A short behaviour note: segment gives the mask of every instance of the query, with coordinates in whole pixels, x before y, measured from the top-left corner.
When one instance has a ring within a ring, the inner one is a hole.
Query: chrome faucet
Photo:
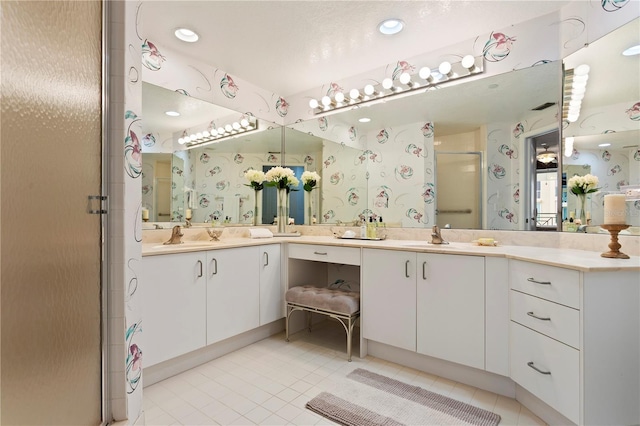
[[[172,228],[172,232],[171,237],[168,241],[164,242],[163,245],[180,244],[182,243],[181,238],[184,234],[181,231],[181,225],[177,225]]]
[[[439,227],[435,224],[432,228],[432,232],[431,236],[432,236],[431,244],[448,244],[448,243],[444,241],[441,235]]]
[[[155,230],[159,229],[163,229],[163,228],[160,224],[154,223],[153,225]]]
[[[191,220],[189,219],[185,219],[185,223],[184,227],[187,228],[191,228],[192,224],[191,225]]]

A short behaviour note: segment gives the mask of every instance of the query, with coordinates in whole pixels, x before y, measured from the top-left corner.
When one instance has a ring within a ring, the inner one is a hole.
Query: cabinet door
[[[420,353],[477,368],[484,369],[484,257],[440,254],[418,254],[417,311],[417,351]]]
[[[200,348],[206,346],[206,290],[205,261],[206,257],[204,253],[185,253],[143,257],[140,279],[144,337],[144,358],[145,366],[150,366]]]
[[[284,293],[281,280],[281,249],[279,244],[260,246],[259,251],[260,261],[259,265],[260,269],[260,326],[277,320],[284,317]]]
[[[363,337],[383,343],[413,351],[416,350],[416,253],[386,250],[364,249],[363,254],[361,298],[362,322],[362,329]]]
[[[259,247],[244,247],[240,248],[215,250],[207,252],[207,292],[206,297],[207,305],[207,344],[211,344],[255,328],[259,326]]]

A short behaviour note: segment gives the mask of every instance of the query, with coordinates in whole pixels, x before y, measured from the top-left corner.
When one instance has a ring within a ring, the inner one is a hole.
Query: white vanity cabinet
[[[144,366],[150,366],[200,348],[206,346],[206,317],[207,313],[206,298],[206,254],[202,252],[143,257],[138,289],[141,293],[143,341],[144,345]]]
[[[417,340],[417,352],[423,354],[480,369],[485,369],[485,270],[484,257],[457,255],[417,253]]]
[[[640,325],[639,309],[640,291],[637,272],[608,271],[604,272],[583,272],[517,260],[510,260],[509,274],[510,290],[510,357],[511,379],[576,424],[640,424]]]
[[[361,320],[363,337],[383,343],[412,351],[416,351],[416,270],[417,254],[412,252],[371,249],[363,249],[362,258]]]
[[[284,317],[284,290],[282,285],[281,272],[281,244],[271,244],[258,247],[260,260],[259,266],[260,298],[260,325],[264,325]]]
[[[260,270],[259,265],[261,248],[257,246],[207,251],[206,330],[206,344],[212,344],[260,326]]]

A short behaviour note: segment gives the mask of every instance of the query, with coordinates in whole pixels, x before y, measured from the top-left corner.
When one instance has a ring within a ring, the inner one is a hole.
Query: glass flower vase
[[[258,202],[258,195],[259,191],[258,190],[254,190],[254,203],[253,222],[253,226],[257,226],[258,222],[259,213]]]
[[[587,194],[577,194],[579,203],[579,212],[577,216],[579,218],[582,225],[586,225],[587,224],[586,213],[586,200]]]
[[[287,203],[288,196],[286,188],[277,188],[277,219],[278,217],[277,226],[278,226],[277,233],[286,233],[286,227],[288,222]]]
[[[313,196],[311,191],[308,191],[309,200],[308,205],[308,223],[309,225],[313,225],[315,221],[314,220],[315,215],[314,214],[314,208]]]

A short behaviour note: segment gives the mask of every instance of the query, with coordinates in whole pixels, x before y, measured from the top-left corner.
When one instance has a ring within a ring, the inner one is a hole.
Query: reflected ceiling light
[[[575,137],[566,137],[564,140],[564,155],[565,157],[569,157],[573,154],[574,138]]]
[[[254,117],[247,117],[237,122],[233,122],[217,129],[206,130],[188,135],[185,134],[177,140],[180,145],[186,145],[186,150],[194,147],[201,146],[220,141],[242,134],[258,130],[258,120]]]
[[[624,50],[622,53],[624,56],[628,56],[639,55],[640,53],[640,45],[634,45],[636,46],[632,46]]]
[[[387,19],[383,21],[379,24],[378,29],[382,34],[387,35],[391,35],[396,34],[402,31],[404,27],[404,22],[399,19],[391,18],[393,19]]]
[[[362,123],[367,123],[371,121],[371,119],[367,117],[363,117],[358,120],[358,121]]]
[[[311,99],[308,106],[317,114],[321,114],[329,111],[346,107],[359,107],[359,104],[366,102],[385,102],[388,96],[408,94],[426,86],[422,81],[427,81],[431,86],[482,73],[484,72],[484,56],[475,57],[469,55],[462,57],[465,61],[464,67],[461,61],[456,63],[444,62],[439,66],[440,73],[434,72],[431,68],[425,67],[420,68],[417,77],[407,73],[402,73],[396,81],[390,78],[384,78],[381,83],[365,85],[362,89],[352,89],[349,93],[348,103],[342,100],[342,94],[336,94],[333,101],[328,95],[318,99]],[[469,67],[471,61],[468,57],[473,58],[473,66]],[[418,76],[422,80],[417,80]]]
[[[176,117],[180,116],[180,113],[176,111],[166,111],[165,113],[167,116]]]
[[[187,28],[180,28],[176,30],[175,31],[175,36],[179,39],[186,42],[190,42],[190,43],[198,41],[199,37],[198,34],[191,30]]]
[[[597,145],[599,146],[597,147],[606,147],[611,146],[611,143],[602,143]]]
[[[548,148],[546,144],[542,144],[542,145],[545,149],[546,150],[537,155],[537,160],[545,164],[555,161],[557,157],[556,153],[553,152],[548,150]]]
[[[345,101],[345,95],[341,92],[337,92],[334,96],[335,101],[339,103],[341,103]]]

